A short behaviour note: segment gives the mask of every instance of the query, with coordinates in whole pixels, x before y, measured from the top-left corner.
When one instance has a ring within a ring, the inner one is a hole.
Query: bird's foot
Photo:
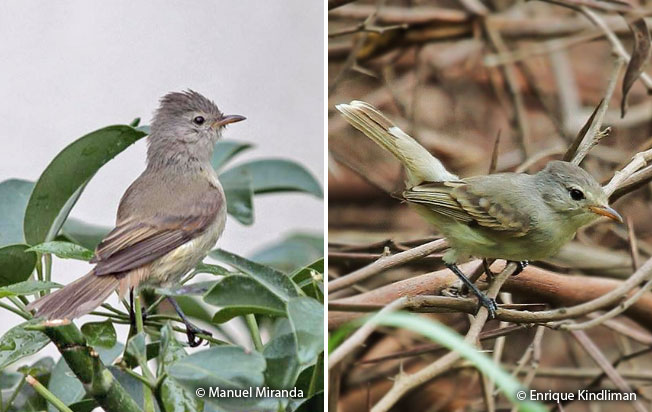
[[[497,305],[494,299],[488,297],[475,286],[461,271],[455,264],[447,264],[447,267],[456,274],[463,284],[467,286],[470,291],[478,298],[480,305],[485,307],[488,311],[489,319],[492,319],[496,317]]]
[[[179,316],[186,327],[186,332],[188,340],[188,345],[191,347],[196,347],[202,344],[204,340],[196,334],[202,334],[208,336],[212,336],[212,333],[210,331],[204,330],[196,326],[190,322],[183,312],[181,308],[174,298],[168,296],[167,298]]]
[[[481,293],[481,294],[477,296],[479,301],[479,305],[478,309],[483,306],[487,309],[488,313],[488,319],[492,319],[496,318],[496,312],[498,308],[495,299],[487,297],[486,295]]]
[[[529,261],[519,261],[515,262],[517,266],[516,270],[513,272],[512,276],[516,276],[520,274],[529,264]]]
[[[188,341],[188,345],[191,347],[196,347],[202,344],[205,340],[197,336],[197,334],[203,334],[208,336],[212,336],[211,332],[200,328],[189,322],[184,322],[186,329],[186,333]]]

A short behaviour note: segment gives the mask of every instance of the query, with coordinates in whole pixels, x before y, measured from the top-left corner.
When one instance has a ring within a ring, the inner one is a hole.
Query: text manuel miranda
[[[210,398],[289,398],[293,398],[295,399],[304,397],[303,390],[295,388],[289,389],[272,389],[268,387],[254,387],[235,389],[223,389],[219,387],[209,387],[206,395]]]

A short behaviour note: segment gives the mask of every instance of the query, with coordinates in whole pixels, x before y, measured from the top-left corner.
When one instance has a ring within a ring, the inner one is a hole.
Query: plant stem
[[[48,282],[51,281],[52,258],[52,255],[48,253],[47,253],[43,255],[44,263],[44,280]],[[49,293],[49,290],[45,291],[45,292]]]
[[[73,411],[69,408],[58,398],[37,380],[37,379],[30,375],[26,375],[24,380],[31,385],[37,393],[38,393],[47,401],[51,404],[58,410],[62,412],[71,412]]]
[[[29,325],[25,329],[41,331],[46,334],[53,342],[72,371],[83,385],[86,393],[94,399],[106,412],[143,412],[140,408],[100,360],[99,355],[93,348],[88,346],[80,330],[72,323],[64,321],[52,321],[34,325]]]
[[[3,302],[0,302],[0,308],[2,308],[12,312],[23,318],[27,320],[31,319],[32,316],[29,314],[24,312],[19,309],[15,308],[14,307]]]
[[[262,352],[263,350],[263,346],[258,327],[254,314],[246,314],[245,317],[246,323],[250,332],[254,345],[257,351]]]
[[[144,408],[145,412],[155,412],[153,393],[152,389],[155,388],[157,380],[155,376],[149,368],[147,362],[146,349],[144,354],[139,354],[138,361],[143,374],[148,382],[148,384],[144,389]],[[136,327],[137,334],[144,333],[144,327],[142,314],[141,299],[140,293],[134,293],[134,297],[133,301]]]
[[[146,309],[146,313],[150,314],[153,313],[154,310],[162,301],[166,299],[166,296],[160,296]]]
[[[15,296],[8,296],[7,298],[20,310],[27,314],[29,314],[29,313],[26,307],[20,299],[19,299]]]
[[[140,294],[138,293],[134,293],[134,297],[133,302],[134,307],[135,321],[137,333],[145,332],[144,331],[144,327],[143,323],[141,303],[140,298]]]
[[[318,357],[315,364],[309,385],[308,392],[306,398],[310,398],[316,393],[317,389],[317,383],[319,375],[323,375],[323,367],[324,363],[323,361],[324,353],[322,352]]]
[[[36,268],[37,274],[37,278],[39,281],[43,281],[43,270],[41,258],[42,254],[37,253]],[[41,291],[39,296],[43,296],[44,292],[42,291]]]

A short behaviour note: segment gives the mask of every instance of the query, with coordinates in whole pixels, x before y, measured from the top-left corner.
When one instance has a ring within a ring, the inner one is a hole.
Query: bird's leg
[[[129,288],[129,305],[130,325],[133,331],[136,327],[135,317],[133,288]]]
[[[520,274],[529,264],[529,261],[518,261],[514,263],[516,263],[517,267],[512,276],[516,276]]]
[[[191,323],[185,315],[175,299],[169,296],[167,298],[170,303],[171,303],[175,310],[182,320],[186,327],[186,332],[188,340],[188,345],[191,347],[196,347],[200,345],[204,340],[200,338],[197,338],[196,334],[201,333],[207,335],[212,336],[212,332],[204,330],[198,327]]]
[[[490,319],[495,318],[495,312],[498,308],[494,299],[489,298],[476,287],[461,271],[455,264],[445,264],[476,296],[478,299],[480,304],[485,307],[488,311],[489,317]]]

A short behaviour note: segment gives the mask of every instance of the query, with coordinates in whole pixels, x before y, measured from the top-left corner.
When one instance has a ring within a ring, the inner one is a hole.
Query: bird
[[[502,173],[462,178],[448,171],[442,163],[413,138],[403,131],[375,107],[365,102],[353,100],[350,104],[340,104],[336,107],[348,122],[399,160],[406,170],[405,187],[400,197],[443,234],[449,246],[443,257],[444,264],[476,295],[481,305],[486,307],[491,318],[495,317],[496,303],[481,292],[463,273],[457,265],[473,257],[487,259],[503,259],[518,263],[516,274],[523,270],[528,261],[544,259],[555,254],[575,236],[577,230],[603,216],[622,223],[623,219],[608,203],[608,197],[598,182],[586,171],[573,163],[555,160],[550,162],[536,174],[518,173]]]
[[[90,272],[63,288],[31,302],[26,308],[36,311],[36,316],[48,319],[73,319],[89,313],[101,304],[116,290],[122,299],[145,288],[173,286],[202,260],[217,242],[225,227],[227,210],[225,194],[211,162],[214,147],[227,125],[245,120],[243,115],[224,115],[213,101],[192,90],[169,93],[163,96],[153,118],[147,141],[147,166],[140,176],[130,185],[120,200],[115,227],[98,245],[90,262],[94,264]],[[186,325],[189,345],[198,346],[202,340],[195,337],[198,332],[207,333],[189,322],[174,299],[169,299]]]

